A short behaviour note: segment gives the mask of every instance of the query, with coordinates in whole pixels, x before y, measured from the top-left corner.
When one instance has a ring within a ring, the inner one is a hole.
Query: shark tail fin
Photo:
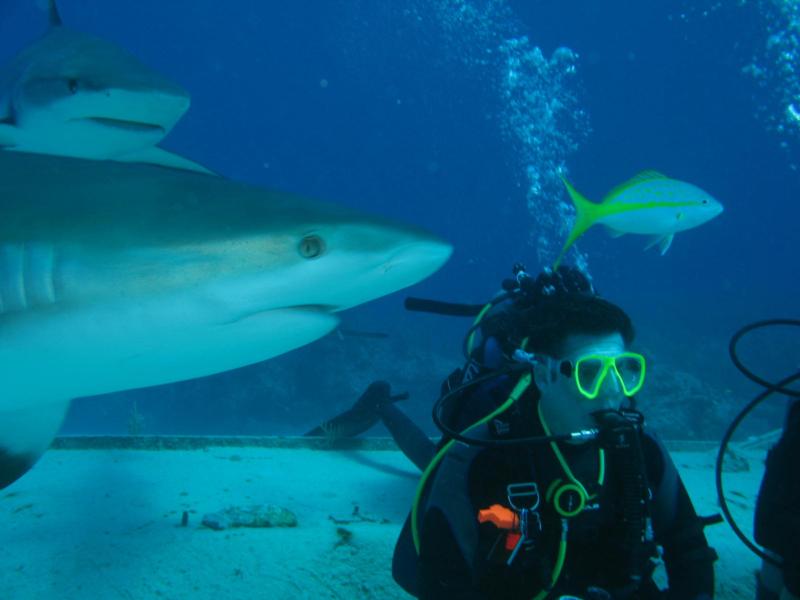
[[[46,404],[32,403],[6,408],[0,406],[0,489],[9,485],[25,474],[48,448],[61,425],[69,404],[69,399]]]
[[[566,242],[552,268],[557,268],[565,253],[579,237],[595,223],[601,215],[600,205],[594,204],[582,195],[562,176],[562,180],[575,207],[576,213],[575,221],[572,229]]]

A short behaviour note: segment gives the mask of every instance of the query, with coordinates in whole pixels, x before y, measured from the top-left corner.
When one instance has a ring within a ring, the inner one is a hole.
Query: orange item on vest
[[[480,510],[478,514],[478,519],[480,523],[491,522],[498,528],[507,530],[514,531],[519,529],[519,516],[511,509],[498,504],[494,504],[487,509]]]
[[[520,533],[510,532],[506,534],[505,545],[505,549],[508,551],[513,551],[516,547],[521,537]]]

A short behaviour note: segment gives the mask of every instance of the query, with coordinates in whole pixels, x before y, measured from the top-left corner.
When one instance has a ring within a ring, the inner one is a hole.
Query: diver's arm
[[[421,531],[419,567],[419,600],[430,600],[455,599],[462,600],[488,600],[486,595],[476,589],[473,583],[473,576],[446,519],[438,509],[432,509],[425,517]]]
[[[788,507],[786,518],[783,524],[783,530],[786,541],[783,559],[784,563],[783,573],[786,598],[800,598],[800,541],[800,486],[800,476],[795,467],[788,466],[787,470],[783,474],[786,480],[787,495],[785,503]],[[789,463],[793,464],[800,455],[800,400],[795,400],[790,408],[783,436],[787,448],[786,453],[790,458]]]
[[[673,600],[693,600],[710,599],[714,597],[714,571],[713,564],[717,557],[715,551],[709,547],[703,530],[704,522],[697,515],[684,485],[666,448],[653,435],[648,435],[644,441],[648,472],[651,476],[657,471],[660,476],[655,487],[652,508],[653,525],[656,541],[664,548],[664,560],[669,582],[669,588],[666,598]]]
[[[703,529],[703,522],[696,514],[684,485],[679,478],[678,482],[676,514],[671,529],[673,533],[662,540],[665,566],[668,574],[669,588],[668,598],[678,600],[688,599],[714,598],[714,571],[713,564],[717,557],[713,549],[709,547]]]
[[[800,600],[800,542],[797,541],[800,534],[800,500],[800,496],[795,496],[794,513],[792,517],[792,522],[787,528],[793,536],[783,557],[783,575],[786,598],[796,600]],[[796,482],[795,487],[796,491],[799,486]],[[783,594],[780,600],[784,600]],[[796,473],[793,477],[797,478]]]
[[[781,600],[789,599],[790,600],[800,600],[800,561],[796,555],[792,557],[786,557],[784,561],[784,595],[781,596]]]
[[[383,423],[389,431],[400,449],[421,471],[425,469],[434,455],[436,450],[434,442],[394,404],[386,404],[377,409]]]
[[[795,596],[800,596],[800,545],[797,541],[800,537],[800,478],[797,471],[796,462],[800,452],[800,401],[796,401],[790,408],[783,433],[778,443],[770,449],[766,462],[766,468],[759,491],[754,520],[754,532],[756,541],[771,552],[779,556],[783,563],[782,576],[786,592]]]

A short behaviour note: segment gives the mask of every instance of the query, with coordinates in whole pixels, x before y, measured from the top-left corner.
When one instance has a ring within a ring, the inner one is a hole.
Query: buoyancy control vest
[[[451,534],[476,588],[480,586],[482,578],[511,577],[532,590],[545,589],[553,583],[551,577],[557,561],[564,518],[554,507],[547,493],[563,476],[562,467],[546,445],[522,446],[500,450],[457,444],[445,455],[427,485],[418,509],[423,540],[429,522],[445,523],[437,529]],[[659,441],[645,432],[641,437],[645,465],[645,481],[649,482],[647,506],[631,506],[630,497],[626,500],[622,480],[625,466],[618,455],[611,454],[609,480],[605,485],[592,484],[587,487],[593,497],[588,506],[571,519],[568,544],[575,556],[602,547],[603,553],[599,570],[592,574],[593,557],[578,562],[569,560],[561,580],[561,586],[584,585],[591,576],[596,584],[613,585],[617,590],[617,597],[624,597],[620,589],[628,586],[630,593],[648,577],[655,548],[644,515],[651,517],[658,529],[666,529],[674,519],[679,481],[675,468]],[[508,485],[534,483],[543,499],[535,516],[535,533],[529,526],[529,544],[507,565],[512,546],[504,543],[507,533],[477,522],[478,512],[495,503],[508,506]],[[395,550],[393,574],[398,583],[412,595],[419,595],[420,565],[407,520]],[[584,458],[595,456],[596,445],[592,444],[568,453],[573,460],[580,453]],[[479,435],[488,439],[499,435],[488,424]],[[604,579],[598,582],[596,573],[604,573]]]

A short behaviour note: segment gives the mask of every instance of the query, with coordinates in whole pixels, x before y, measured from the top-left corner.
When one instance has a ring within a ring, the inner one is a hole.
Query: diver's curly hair
[[[560,265],[556,270],[546,270],[535,279],[530,278],[519,283],[519,291],[510,308],[486,316],[483,327],[484,335],[495,336],[508,354],[520,347],[524,339],[528,338],[526,349],[530,352],[556,356],[561,356],[563,343],[569,335],[599,335],[619,332],[627,346],[633,341],[635,334],[631,319],[621,308],[603,299],[597,294],[588,278],[579,269]]]

